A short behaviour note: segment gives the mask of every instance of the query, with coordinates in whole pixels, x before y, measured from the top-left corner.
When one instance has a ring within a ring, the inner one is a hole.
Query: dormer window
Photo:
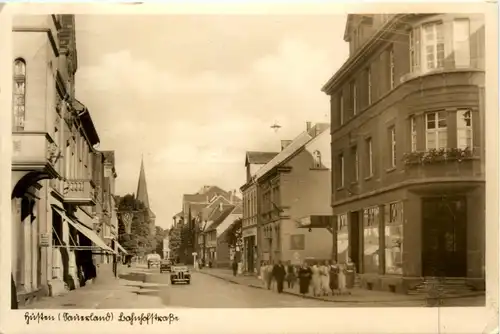
[[[321,168],[321,153],[317,150],[313,152],[313,167],[316,168]]]

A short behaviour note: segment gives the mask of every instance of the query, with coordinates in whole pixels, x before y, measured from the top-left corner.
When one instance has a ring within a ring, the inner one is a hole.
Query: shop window
[[[385,246],[385,272],[388,274],[395,274],[402,275],[403,271],[402,266],[403,233],[403,206],[402,202],[394,202],[385,206]]]
[[[349,241],[348,236],[348,232],[347,213],[337,215],[337,262],[342,263],[346,262],[349,256],[348,249]]]
[[[378,273],[379,263],[379,226],[378,222],[379,210],[377,206],[363,209],[363,249],[364,253],[363,258],[363,273]]]

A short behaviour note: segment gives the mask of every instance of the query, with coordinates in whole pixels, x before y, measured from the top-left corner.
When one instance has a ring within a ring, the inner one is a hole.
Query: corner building
[[[332,208],[337,220],[336,233],[337,259],[341,262],[350,257],[356,264],[361,284],[364,288],[404,292],[418,290],[429,277],[441,277],[445,283],[449,282],[467,289],[484,289],[485,237],[484,65],[484,19],[482,15],[460,14],[381,14],[377,15],[348,15],[344,40],[350,44],[350,57],[337,73],[324,85],[323,91],[331,97]]]

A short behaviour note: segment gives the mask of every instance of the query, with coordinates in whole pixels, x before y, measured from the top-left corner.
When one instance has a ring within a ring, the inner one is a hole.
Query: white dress
[[[344,265],[340,265],[339,267],[338,282],[338,286],[340,293],[341,293],[345,292],[346,288],[346,280],[345,271],[345,267]]]
[[[311,280],[313,290],[313,294],[316,296],[320,294],[321,292],[321,284],[320,271],[317,265],[315,265],[311,267],[312,273],[312,282]]]
[[[329,286],[329,282],[330,280],[328,267],[327,267],[323,265],[323,266],[320,267],[321,275],[321,293],[325,295],[329,295],[331,292],[331,290]]]

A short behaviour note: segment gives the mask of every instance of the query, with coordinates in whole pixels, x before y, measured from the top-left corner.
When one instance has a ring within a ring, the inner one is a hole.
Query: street
[[[232,283],[201,273],[193,272],[190,285],[180,283],[172,286],[169,282],[169,273],[159,274],[157,270],[146,270],[148,282],[155,282],[148,285],[141,285],[141,282],[137,282],[140,287],[136,293],[141,296],[154,296],[160,299],[163,305],[173,307],[204,308],[251,308],[274,307],[331,307],[330,303],[318,300],[303,299],[299,297],[282,294],[278,294],[274,292]],[[99,308],[112,308],[113,306],[106,303],[102,303]]]
[[[353,296],[352,300],[347,300],[335,302],[303,298],[299,296],[288,294],[278,294],[277,292],[235,283],[200,272],[192,272],[191,284],[182,284],[170,285],[169,273],[160,274],[158,269],[135,268],[121,268],[120,279],[108,281],[104,284],[93,284],[69,292],[63,296],[45,298],[23,308],[30,309],[110,309],[179,308],[272,308],[295,307],[407,307],[424,306],[424,302],[420,300],[405,300],[405,296],[395,295],[388,299],[375,302],[371,300],[360,301],[360,297]],[[442,306],[484,306],[484,297],[447,300]]]

